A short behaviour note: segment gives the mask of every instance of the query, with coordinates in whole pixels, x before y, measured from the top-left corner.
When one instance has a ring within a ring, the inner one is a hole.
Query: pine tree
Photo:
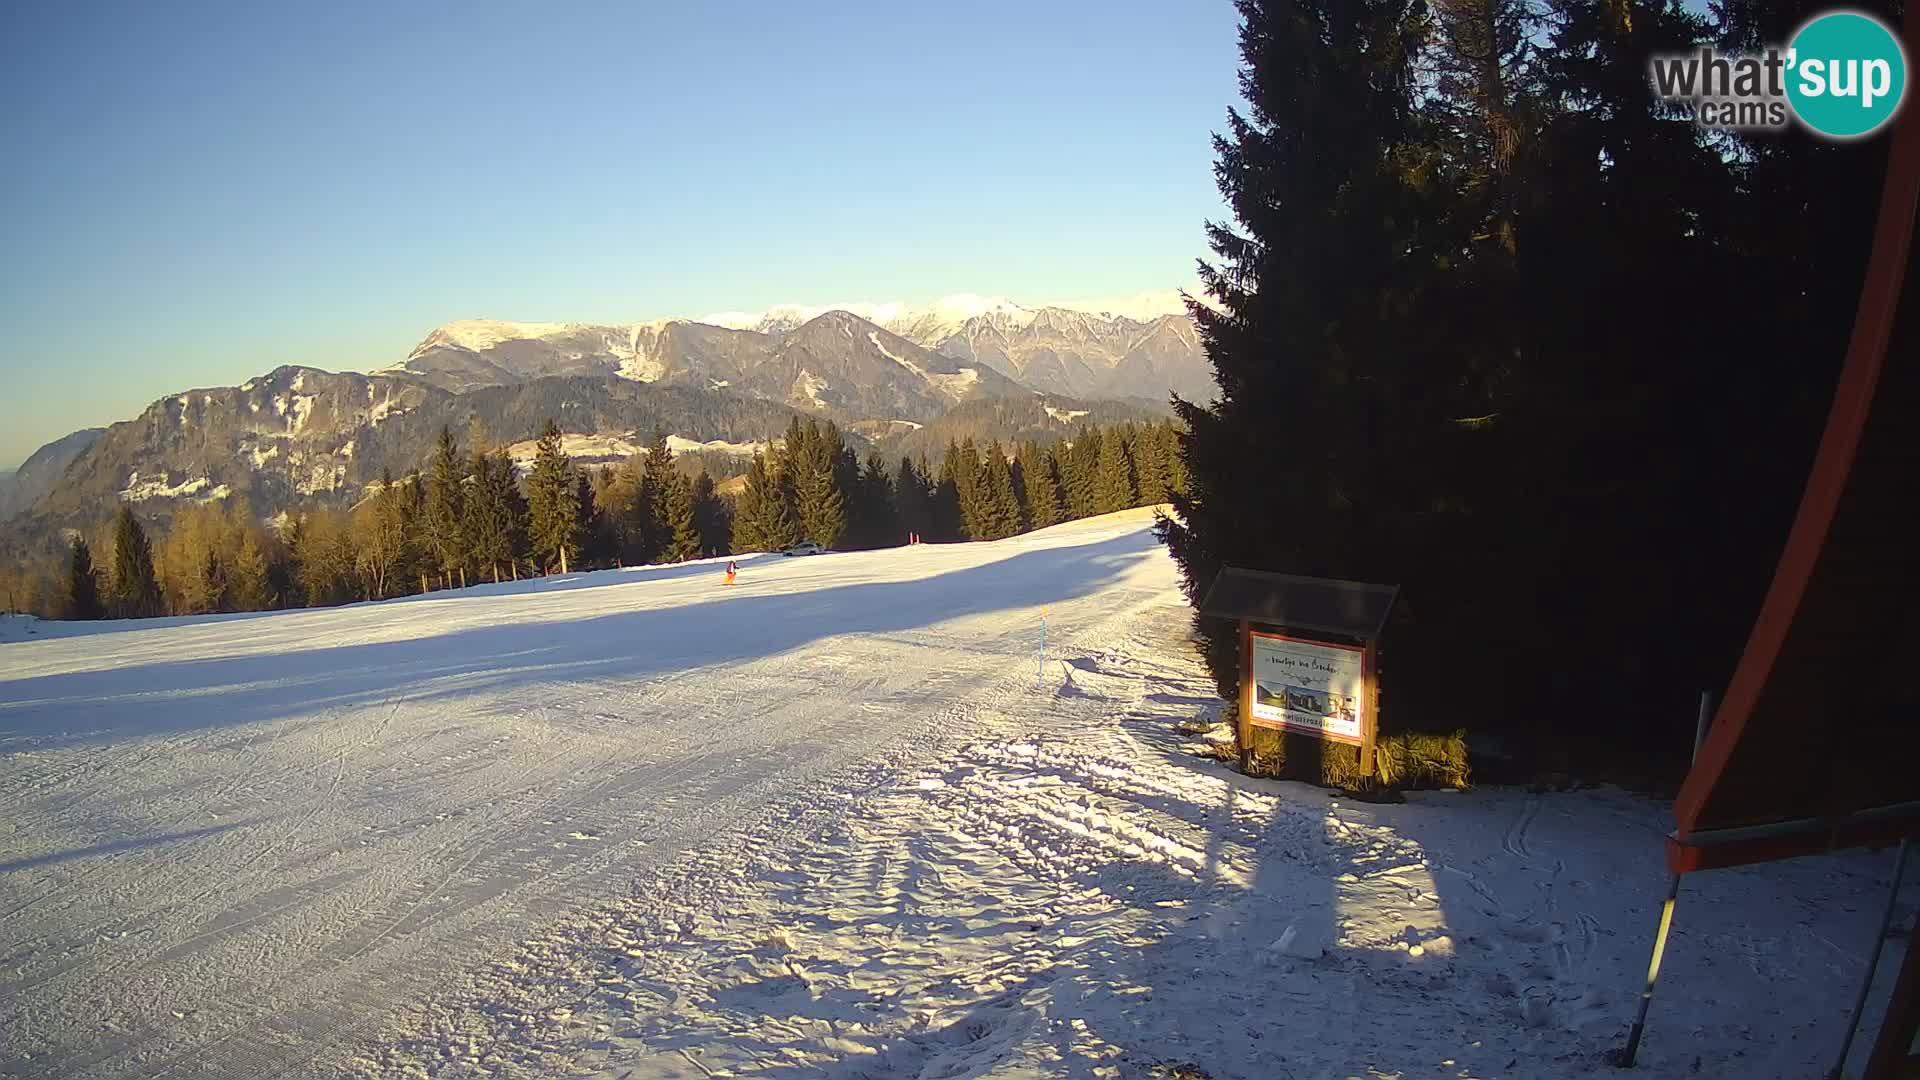
[[[146,617],[160,614],[161,602],[151,546],[144,530],[129,508],[122,505],[117,512],[114,533],[114,568],[112,584],[112,610],[116,618]]]
[[[669,474],[664,482],[666,489],[660,501],[660,525],[665,544],[662,554],[662,561],[675,563],[698,557],[702,549],[691,483],[684,477],[676,472]]]
[[[855,482],[852,519],[856,547],[873,548],[896,545],[902,541],[893,483],[887,474],[884,463],[877,451],[872,451]]]
[[[995,440],[989,444],[983,459],[977,491],[977,524],[980,531],[978,538],[988,540],[1003,539],[1017,534],[1021,527],[1019,504],[1014,490],[1009,464],[999,442]]]
[[[1164,448],[1171,435],[1171,428],[1161,423],[1151,423],[1138,430],[1131,444],[1140,505],[1158,505],[1166,502],[1171,493]]]
[[[840,478],[843,471],[842,447],[837,429],[830,423],[825,432],[820,431],[815,422],[809,417],[798,450],[788,454],[792,469],[796,510],[805,539],[830,549],[838,544],[846,528],[846,501]]]
[[[957,442],[950,441],[937,473],[932,475],[929,497],[930,534],[939,541],[967,540],[959,494],[961,463]]]
[[[476,453],[471,466],[473,481],[465,504],[464,531],[472,545],[471,558],[475,565],[487,571],[495,583],[501,581],[501,565],[513,565],[518,551],[517,535],[520,527],[519,495],[513,462],[504,448],[498,454]]]
[[[768,519],[771,511],[769,504],[776,496],[765,456],[756,451],[749,465],[744,485],[736,503],[732,522],[731,547],[737,552],[772,550],[774,544]]]
[[[1096,513],[1109,513],[1131,508],[1136,504],[1137,494],[1134,464],[1127,443],[1125,429],[1117,429],[1108,433],[1103,439],[1098,463],[1094,497]]]
[[[1061,519],[1059,474],[1052,452],[1034,443],[1027,443],[1022,446],[1022,467],[1023,509],[1029,529],[1042,529],[1058,523]]]
[[[457,572],[463,574],[471,544],[462,531],[462,503],[466,473],[456,440],[449,427],[443,426],[438,435],[426,487],[426,497],[421,528],[430,562],[449,585]]]
[[[668,552],[673,543],[673,528],[667,517],[666,503],[671,493],[676,472],[673,463],[674,457],[665,431],[658,431],[647,450],[642,479],[640,504],[642,508],[639,528],[642,535],[645,558],[648,562],[669,561]]]
[[[67,593],[69,617],[76,620],[95,620],[102,617],[103,609],[99,592],[99,584],[90,549],[84,537],[76,535],[71,543]]]
[[[772,471],[772,494],[767,503],[767,535],[771,549],[787,548],[805,539],[805,530],[798,512],[799,500],[796,483],[796,474],[791,462],[783,460],[778,469]]]
[[[557,562],[562,574],[570,573],[570,564],[579,552],[580,532],[579,507],[571,463],[563,452],[561,434],[555,422],[549,418],[539,438],[534,463],[528,479],[529,537],[536,558],[549,569]]]
[[[841,495],[843,514],[842,537],[846,533],[853,514],[852,505],[859,487],[861,472],[860,462],[853,449],[848,446],[837,424],[829,420],[821,431],[821,457],[827,464],[835,490]]]
[[[895,499],[900,529],[909,535],[927,538],[932,529],[932,498],[928,483],[928,477],[923,468],[917,467],[912,459],[902,456],[894,485]]]
[[[983,495],[981,484],[983,469],[980,454],[970,435],[956,444],[950,441],[946,460],[943,464],[941,476],[943,487],[950,482],[953,488],[952,503],[956,513],[955,532],[959,538],[974,540],[986,538],[987,527],[983,519]]]
[[[614,557],[614,538],[606,519],[599,511],[594,489],[595,480],[586,468],[575,468],[575,483],[576,518],[579,523],[579,560],[584,566],[602,565]]]
[[[400,481],[391,510],[396,520],[400,535],[400,553],[394,571],[396,577],[394,591],[398,596],[413,593],[415,582],[419,583],[424,593],[429,559],[426,546],[424,523],[426,484],[418,470],[414,470]],[[473,539],[466,531],[465,495],[463,494],[461,536],[469,548],[462,559],[462,565],[471,565]]]
[[[1415,101],[1425,7],[1410,0],[1332,0],[1314,8],[1273,0],[1241,0],[1241,87],[1250,109],[1230,112],[1226,132],[1216,138],[1216,178],[1237,224],[1209,224],[1208,236],[1219,263],[1202,264],[1201,278],[1215,305],[1189,305],[1221,390],[1213,406],[1174,402],[1187,433],[1188,494],[1174,499],[1177,515],[1159,525],[1196,603],[1223,564],[1368,580],[1400,580],[1397,572],[1369,564],[1364,552],[1370,540],[1401,540],[1375,494],[1411,463],[1412,417],[1403,432],[1377,409],[1396,395],[1398,371],[1426,359],[1431,337],[1406,325],[1416,297],[1407,287],[1449,257],[1455,236],[1427,234],[1429,204],[1455,178],[1427,173],[1433,163]],[[1202,621],[1207,659],[1224,693],[1238,690],[1238,652],[1231,628]],[[1358,506],[1375,515],[1361,528],[1350,511]]]
[[[1091,516],[1096,513],[1099,464],[1103,440],[1099,428],[1089,425],[1081,431],[1059,458],[1063,484],[1063,500],[1067,519],[1077,519]]]
[[[1160,464],[1160,473],[1164,481],[1167,495],[1163,501],[1170,501],[1175,496],[1185,494],[1187,490],[1186,470],[1183,445],[1184,432],[1170,421],[1163,426],[1159,444]]]
[[[707,556],[727,554],[731,551],[729,540],[731,525],[726,500],[717,494],[715,482],[710,474],[702,470],[693,483],[693,501],[701,555]]]
[[[756,453],[747,473],[746,484],[734,515],[732,548],[736,551],[778,550],[800,541],[800,527],[793,510],[794,497],[791,480],[782,452],[779,467],[771,466],[763,455]]]

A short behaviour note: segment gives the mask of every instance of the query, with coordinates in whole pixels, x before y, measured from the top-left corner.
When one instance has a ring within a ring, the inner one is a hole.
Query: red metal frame
[[[1920,117],[1910,109],[1895,125],[1875,237],[1847,357],[1801,503],[1762,607],[1714,723],[1675,801],[1677,846],[1686,847],[1686,837],[1704,826],[1700,819],[1770,679],[1822,553],[1855,462],[1893,332],[1914,234],[1916,202],[1920,200]],[[1847,839],[1840,832],[1799,835],[1753,849],[1747,862],[1825,851]],[[1680,856],[1670,853],[1670,861],[1726,866],[1725,854]],[[1910,4],[1906,15],[1906,37],[1920,37],[1920,5]]]

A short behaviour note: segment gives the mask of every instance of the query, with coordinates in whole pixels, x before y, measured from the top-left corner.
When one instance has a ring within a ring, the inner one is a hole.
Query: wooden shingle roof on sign
[[[1365,583],[1226,567],[1215,578],[1199,608],[1202,615],[1255,622],[1358,639],[1378,638],[1398,593],[1398,586]]]

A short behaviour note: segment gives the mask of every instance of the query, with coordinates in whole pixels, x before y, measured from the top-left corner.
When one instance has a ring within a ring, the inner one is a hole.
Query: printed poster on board
[[[1363,740],[1362,725],[1365,704],[1364,651],[1359,648],[1309,642],[1255,632],[1251,642],[1253,690],[1252,721],[1257,724],[1292,729],[1334,740],[1358,743]]]

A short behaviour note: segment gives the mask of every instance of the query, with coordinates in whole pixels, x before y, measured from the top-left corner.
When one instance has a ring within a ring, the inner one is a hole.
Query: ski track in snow
[[[741,584],[722,590],[715,565],[589,574],[327,611],[77,627],[42,624],[41,639],[0,648],[0,1076],[149,1077],[1150,1077],[1187,1062],[1215,1077],[1531,1077],[1612,1073],[1603,1060],[1630,1020],[1663,887],[1663,806],[1619,791],[1418,793],[1402,806],[1351,804],[1304,785],[1252,780],[1194,755],[1178,723],[1211,719],[1218,701],[1193,653],[1172,567],[1135,512],[997,542],[742,563]],[[1644,1076],[1813,1076],[1826,1067],[1863,961],[1888,860],[1856,854],[1690,877],[1643,1053]],[[1047,610],[1049,657],[1036,671],[1041,608]]]

